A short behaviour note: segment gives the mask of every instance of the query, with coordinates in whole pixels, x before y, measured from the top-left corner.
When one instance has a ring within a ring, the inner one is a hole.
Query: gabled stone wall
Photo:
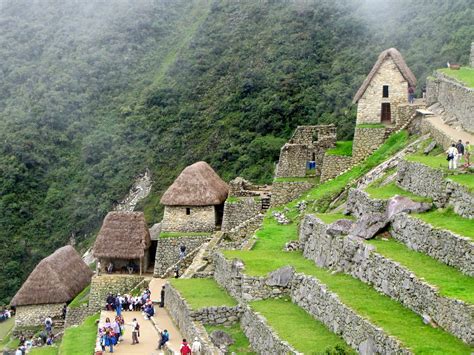
[[[165,206],[161,230],[164,232],[213,232],[216,227],[216,214],[214,206]],[[191,212],[187,215],[187,209]]]

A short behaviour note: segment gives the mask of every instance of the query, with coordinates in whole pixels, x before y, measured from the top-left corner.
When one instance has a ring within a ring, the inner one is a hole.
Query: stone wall
[[[333,178],[339,175],[346,170],[352,166],[352,156],[347,156],[331,155],[325,154],[323,162],[321,175],[320,180],[322,182]]]
[[[143,276],[133,275],[113,275],[107,275],[93,276],[91,282],[91,286],[89,300],[89,307],[91,308],[91,312],[95,312],[104,309],[106,297],[109,293],[116,294],[118,293],[123,294],[129,292],[145,279]]]
[[[430,105],[437,102],[442,105],[447,115],[454,117],[459,121],[465,130],[474,133],[474,89],[467,87],[453,78],[436,71],[434,74],[434,78],[427,78],[428,85],[427,88],[427,101]]]
[[[451,136],[446,132],[433,125],[429,120],[424,117],[421,121],[420,127],[421,129],[421,134],[428,134],[439,144],[446,150],[450,147],[453,142],[457,141],[458,137]]]
[[[196,337],[198,338],[202,345],[202,354],[220,354],[219,350],[214,346],[207,333],[203,325],[199,322],[194,320],[191,316],[192,311],[186,301],[180,296],[179,292],[168,283],[165,286],[165,306],[174,322],[180,330],[183,336],[190,341]]]
[[[276,181],[273,183],[271,203],[271,206],[277,206],[285,204],[299,197],[305,192],[310,189],[314,186],[314,179],[308,178],[308,181],[287,182],[281,181]]]
[[[21,331],[22,329],[26,329],[37,326],[43,326],[45,318],[49,317],[54,318],[61,318],[63,311],[64,303],[60,303],[56,304],[49,304],[33,305],[19,306],[16,308],[15,323],[15,331]]]
[[[249,306],[247,306],[241,318],[241,326],[253,349],[260,354],[300,354],[290,345],[286,342],[281,340],[272,328],[267,323],[266,319],[258,313],[253,311]]]
[[[182,237],[172,237],[162,238],[157,241],[157,246],[154,270],[154,276],[158,277],[164,273],[169,267],[175,264],[179,261],[180,251],[180,246],[183,245],[186,247],[186,253],[190,253],[194,250],[210,240],[210,236],[184,236]]]
[[[216,225],[216,214],[214,206],[165,206],[163,218],[161,227],[163,232],[214,232]],[[190,214],[187,214],[187,210],[189,210]]]
[[[305,228],[304,238],[305,242],[303,255],[307,258],[314,261],[319,267],[333,268],[351,275],[368,284],[378,291],[401,303],[406,307],[421,315],[426,314],[442,327],[467,343],[474,343],[474,307],[459,300],[444,297],[440,295],[436,288],[419,279],[408,269],[376,252],[376,248],[359,238],[351,236],[333,236],[329,235],[320,220],[308,214],[303,222],[309,225]],[[308,230],[313,229],[313,233],[308,236]]]
[[[245,241],[249,238],[253,236],[256,231],[261,227],[264,217],[263,213],[256,216],[245,221],[239,225],[233,228],[228,232],[224,233],[224,240],[225,248],[228,249],[229,244],[232,243],[237,247],[241,245]]]
[[[370,213],[385,213],[387,208],[388,202],[387,200],[379,199],[372,199],[365,191],[358,189],[351,188],[349,191],[345,212],[352,215],[357,218],[360,218],[362,215]]]
[[[231,307],[227,306],[217,306],[215,307],[210,307],[202,308],[198,310],[192,310],[189,315],[190,319],[194,321],[198,321],[205,325],[220,325],[229,326],[237,323],[240,319],[244,309],[240,306],[235,306]]]
[[[84,319],[93,314],[97,312],[97,310],[95,310],[89,307],[88,304],[87,304],[74,308],[68,307],[67,310],[65,322],[65,327],[71,327],[69,326],[79,325],[83,323]]]
[[[357,103],[357,117],[356,124],[373,123],[381,123],[381,103],[390,103],[392,110],[392,115],[396,106],[402,103],[408,103],[408,84],[391,57],[387,57],[381,65],[377,73],[375,74],[365,92]],[[381,97],[384,84],[389,86],[389,97],[385,98]]]
[[[240,197],[235,201],[226,201],[224,207],[224,213],[222,225],[222,232],[228,232],[233,228],[239,225],[245,221],[259,214],[262,210],[262,202],[260,198],[256,197]]]
[[[391,225],[391,235],[396,239],[407,245],[411,249],[424,253],[448,265],[458,268],[464,273],[470,276],[474,276],[474,242],[469,238],[460,236],[446,230],[437,229],[426,223],[421,220],[404,213],[395,215]]]
[[[394,110],[395,125],[397,128],[402,127],[409,123],[412,119],[416,113],[417,109],[423,108],[427,105],[423,102],[418,101],[413,104],[405,103],[406,104],[401,104],[395,107]]]
[[[297,274],[294,280],[291,295],[292,301],[307,312],[320,321],[333,332],[339,335],[351,346],[362,354],[412,354],[397,339],[388,335],[380,328],[375,326],[342,303],[336,294],[328,290],[326,286],[313,277]]]
[[[370,155],[379,147],[382,145],[385,139],[385,128],[362,128],[356,126],[354,135],[352,156],[353,158],[353,165],[363,160]]]
[[[278,297],[289,294],[289,281],[288,279],[282,284],[271,275],[278,272],[282,269],[277,270],[265,277],[248,276],[244,274],[244,265],[241,261],[236,259],[232,260],[227,260],[221,253],[217,252],[213,257],[215,267],[214,278],[222,287],[226,289],[229,294],[240,302],[246,302],[274,297]],[[287,275],[292,275],[293,271],[289,271]]]
[[[420,163],[407,161],[403,161],[398,165],[397,180],[398,185],[409,191],[419,195],[432,198],[434,203],[438,207],[444,207],[448,205],[453,207],[454,212],[465,218],[474,218],[474,194],[470,192],[467,188],[452,181],[446,178],[447,176],[442,170],[431,168]]]

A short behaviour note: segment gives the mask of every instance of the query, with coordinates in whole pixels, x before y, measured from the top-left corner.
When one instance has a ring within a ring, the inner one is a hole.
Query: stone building
[[[141,273],[147,270],[150,258],[154,260],[155,251],[150,249],[151,244],[150,235],[144,216],[143,212],[136,212],[114,211],[107,214],[94,244],[93,251],[93,256],[99,260],[101,265],[101,272],[104,272],[109,264],[112,263],[114,271],[128,272],[132,271]]]
[[[161,228],[161,232],[212,232],[221,225],[222,221],[224,203],[228,195],[229,187],[215,172],[206,162],[201,161],[186,167],[162,196],[161,202],[165,207]]]
[[[382,52],[379,56],[377,61],[357,92],[353,100],[357,105],[357,125],[364,124],[375,124],[382,123],[388,125],[398,125],[395,109],[399,104],[408,104],[408,87],[416,87],[416,79],[414,75],[407,65],[399,51],[393,47]]]
[[[92,272],[72,246],[68,245],[57,250],[52,254],[40,261],[11,301],[11,305],[16,306],[15,328],[15,332],[31,329],[36,326],[42,326],[46,317],[52,317],[53,323],[57,320],[62,322],[63,307],[77,296],[91,282]]]
[[[309,171],[312,175],[319,176],[321,172],[321,167],[326,150],[335,146],[336,138],[336,127],[332,124],[328,125],[304,126],[298,126],[290,140],[281,148],[279,160],[276,170],[275,178],[290,177],[306,177],[308,174],[308,162],[316,162],[316,168],[314,172]]]

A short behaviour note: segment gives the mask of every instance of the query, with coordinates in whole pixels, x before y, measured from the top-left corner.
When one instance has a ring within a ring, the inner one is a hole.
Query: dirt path
[[[467,132],[462,130],[458,130],[444,123],[440,116],[430,116],[426,118],[433,126],[439,129],[445,133],[453,142],[457,142],[460,138],[464,142],[468,141],[472,144],[474,144],[474,135],[470,134]]]

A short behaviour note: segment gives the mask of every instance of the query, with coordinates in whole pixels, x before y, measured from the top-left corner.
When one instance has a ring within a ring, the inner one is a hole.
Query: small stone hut
[[[370,72],[355,95],[353,103],[357,104],[357,119],[356,124],[364,124],[383,123],[389,125],[396,124],[393,116],[394,108],[401,104],[408,104],[408,90],[409,86],[416,87],[416,79],[398,50],[393,47],[384,51],[379,55],[378,59]]]
[[[68,245],[57,250],[52,254],[40,261],[11,301],[12,306],[16,306],[15,329],[21,332],[21,328],[43,325],[46,317],[56,318],[59,319],[62,315],[64,305],[74,299],[91,282],[92,272],[72,246]]]
[[[102,272],[112,262],[114,271],[118,271],[127,272],[129,266],[133,265],[134,269],[140,273],[147,270],[150,258],[149,251],[151,244],[150,234],[145,220],[143,212],[112,211],[107,214],[95,242],[93,249],[93,256],[100,261]]]
[[[229,187],[206,162],[200,161],[185,168],[163,195],[160,202],[165,206],[162,228],[162,232],[212,232],[222,223],[223,205],[228,195]]]

